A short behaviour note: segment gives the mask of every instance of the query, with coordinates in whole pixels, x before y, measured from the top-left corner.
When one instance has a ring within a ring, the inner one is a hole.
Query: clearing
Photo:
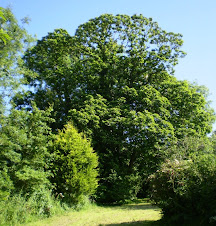
[[[76,225],[83,226],[100,226],[105,225],[109,226],[126,225],[153,225],[151,224],[161,219],[161,209],[143,200],[136,203],[121,205],[123,206],[100,206],[92,205],[90,208],[79,211],[71,211],[64,215],[60,216],[56,216],[46,219],[32,223],[26,224],[29,226],[45,226],[43,225],[62,226]]]

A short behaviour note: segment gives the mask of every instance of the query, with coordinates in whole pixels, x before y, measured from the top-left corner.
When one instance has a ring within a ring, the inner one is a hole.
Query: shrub
[[[33,192],[42,186],[50,184],[47,178],[49,174],[46,169],[49,161],[50,156],[47,148],[50,140],[51,130],[47,124],[50,120],[49,116],[50,114],[51,108],[46,111],[38,110],[34,103],[31,113],[25,110],[12,110],[8,116],[1,116],[0,119],[1,126],[0,127],[0,161],[0,199],[5,199],[13,190],[18,193],[22,191],[25,193]]]
[[[166,160],[156,172],[149,177],[150,185],[151,199],[161,207],[164,213],[164,216],[170,218],[174,221],[181,223],[188,220],[197,218],[202,219],[201,223],[205,224],[213,221],[216,214],[216,205],[214,200],[216,199],[216,157],[214,153],[210,153],[210,149],[207,143],[205,147],[202,143],[201,147],[199,146],[200,151],[186,156],[185,152],[180,158],[180,154],[176,155],[171,156],[169,160]]]
[[[97,187],[97,180],[98,170],[96,169],[98,165],[98,160],[97,156],[93,151],[88,140],[80,133],[75,129],[71,123],[68,123],[63,130],[59,132],[53,144],[54,157],[53,168],[53,176],[54,176],[52,180],[56,187],[56,191],[63,196],[64,196],[64,200],[71,204],[78,204],[86,196],[92,195],[95,191]]]

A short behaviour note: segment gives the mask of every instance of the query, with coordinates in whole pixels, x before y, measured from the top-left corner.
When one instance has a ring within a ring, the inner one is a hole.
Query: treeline
[[[101,203],[121,203],[148,195],[162,208],[165,217],[169,216],[172,221],[183,222],[189,219],[202,219],[203,224],[215,221],[216,207],[213,201],[215,196],[215,136],[206,136],[211,132],[215,116],[207,100],[207,88],[174,78],[174,67],[185,54],[181,49],[183,42],[181,35],[162,30],[157,23],[140,15],[129,16],[105,14],[79,26],[73,36],[63,29],[57,29],[35,42],[17,22],[10,10],[1,8],[1,47],[1,86],[2,90],[0,157],[0,196],[2,207],[8,203],[8,207],[0,215],[5,221],[28,221],[23,215],[35,215],[48,216],[69,206],[80,206],[89,197]],[[16,213],[16,218],[10,206],[17,201],[23,202],[23,209]],[[11,112],[4,114],[5,98],[10,93]],[[11,95],[10,90],[18,89]]]

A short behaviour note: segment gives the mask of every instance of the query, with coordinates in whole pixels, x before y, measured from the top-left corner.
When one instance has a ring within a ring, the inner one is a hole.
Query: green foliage
[[[3,200],[7,200],[10,194],[10,192],[13,188],[14,190],[13,184],[8,174],[7,169],[4,168],[3,170],[1,167],[0,176],[0,201]]]
[[[103,179],[102,177],[100,184],[101,183],[102,185],[98,187],[97,196],[97,201],[101,203],[103,203],[103,202],[112,204],[114,203],[121,204],[128,201],[128,200],[132,200],[136,199],[137,194],[139,191],[141,187],[141,181],[142,181],[141,177],[140,177],[137,172],[137,175],[131,174],[129,175],[112,170],[109,175],[109,176]]]
[[[24,76],[23,82],[31,87],[31,91],[26,92],[24,95],[17,94],[16,98],[15,98],[17,105],[25,107],[29,105],[29,100],[32,99],[36,102],[39,109],[44,109],[44,106],[49,106],[51,103],[53,107],[52,117],[56,119],[54,124],[52,124],[53,129],[62,129],[65,124],[67,123],[66,116],[71,107],[71,102],[74,96],[76,97],[77,92],[77,84],[80,82],[76,76],[77,62],[76,52],[74,49],[76,45],[78,49],[77,43],[75,44],[71,36],[64,29],[58,29],[52,33],[48,33],[48,35],[37,42],[37,45],[32,48],[29,48],[26,52],[20,65]]]
[[[94,146],[100,158],[101,178],[98,196],[103,195],[98,199],[102,202],[121,201],[119,197],[123,198],[122,201],[129,199],[133,199],[137,193],[141,183],[143,174],[147,171],[155,170],[156,162],[160,162],[160,152],[159,145],[163,145],[167,142],[172,139],[173,135],[172,127],[173,126],[161,119],[159,115],[154,114],[152,115],[147,111],[141,113],[141,112],[130,111],[124,107],[125,100],[122,98],[116,107],[112,107],[108,101],[98,95],[96,99],[89,95],[89,100],[85,101],[82,110],[78,111],[74,110],[70,112],[73,119],[80,127],[83,130],[92,138]],[[158,122],[156,124],[155,119],[158,115]],[[148,137],[149,139],[143,139],[143,137]],[[154,161],[154,165],[150,163]],[[137,180],[131,179],[133,178],[137,178]],[[157,160],[154,158],[158,156]]]
[[[7,41],[10,40],[10,37],[7,33],[2,27],[2,23],[6,21],[6,19],[4,15],[4,8],[0,7],[0,17],[1,21],[0,34],[0,41],[4,43],[5,45]]]
[[[32,112],[28,112],[24,110],[19,111],[17,110],[12,110],[9,116],[1,116],[0,139],[0,170],[1,168],[0,180],[1,192],[9,192],[15,188],[15,191],[32,192],[41,186],[49,183],[47,179],[48,174],[44,168],[48,168],[49,160],[48,162],[49,154],[47,148],[49,144],[49,137],[51,133],[50,128],[46,125],[50,120],[49,116],[51,109],[45,111],[41,111],[36,108],[35,104],[33,104]],[[4,199],[6,198],[0,197]]]
[[[170,218],[170,220],[179,223],[184,223],[192,219],[201,219],[201,223],[205,225],[214,219],[216,214],[216,206],[214,201],[216,197],[215,189],[216,185],[215,181],[216,165],[216,157],[212,150],[211,145],[206,141],[196,138],[191,138],[185,140],[180,144],[171,148],[173,153],[169,160],[166,160],[156,172],[149,177],[151,198],[158,205],[162,208],[165,218]]]
[[[0,112],[2,113],[4,109],[5,102],[5,96],[10,97],[14,94],[14,92],[20,84],[20,74],[22,74],[17,64],[18,64],[20,57],[30,44],[33,40],[31,36],[29,35],[24,27],[18,23],[10,8],[4,8],[0,7]]]
[[[24,27],[21,26],[17,21],[10,8],[0,8],[0,19],[1,35],[3,32],[6,37],[2,39],[2,35],[1,37],[0,44],[1,53],[0,54],[1,76],[1,78],[5,71],[10,69],[10,67],[14,65],[14,62],[16,62],[17,58],[25,49],[29,45],[29,41],[32,41],[31,35],[30,37],[27,33],[27,32]]]
[[[42,189],[38,190],[31,194],[32,195],[27,194],[24,196],[20,194],[16,194],[8,198],[8,200],[3,202],[2,200],[0,203],[0,225],[16,225],[29,222],[38,220],[47,217],[62,213],[64,213],[66,206],[64,208],[60,203],[60,201],[55,199],[49,190],[45,190],[43,187]]]
[[[120,188],[125,180],[125,188],[128,183],[126,178],[135,177],[141,178],[131,190],[135,190],[144,179],[156,169],[166,155],[167,150],[160,147],[169,145],[173,140],[194,135],[204,136],[211,131],[214,115],[213,111],[208,105],[202,88],[185,81],[178,81],[172,74],[179,58],[186,54],[181,50],[183,44],[182,35],[162,30],[157,23],[140,15],[129,16],[104,14],[79,26],[74,36],[70,36],[64,29],[58,29],[39,40],[35,46],[26,51],[23,60],[24,84],[29,85],[31,91],[17,95],[15,100],[19,107],[27,107],[32,100],[36,101],[39,108],[44,109],[52,103],[54,109],[52,116],[56,121],[51,126],[53,131],[60,129],[71,119],[79,131],[83,131],[92,141],[93,146],[99,157],[100,171],[100,185],[105,193],[101,191],[102,196],[109,191],[108,180],[113,177],[113,171],[117,178],[121,177]],[[117,189],[119,180],[113,180],[116,184],[113,188],[113,198]],[[131,194],[130,190],[124,189],[125,193],[122,197],[126,198],[126,194]]]
[[[53,146],[54,157],[53,168],[53,172],[54,176],[53,181],[56,186],[57,192],[64,196],[65,201],[71,204],[76,204],[82,201],[83,197],[92,195],[97,187],[97,179],[98,171],[96,168],[98,165],[98,160],[97,156],[93,151],[90,145],[90,143],[83,135],[78,133],[71,123],[68,123],[63,130],[59,132],[55,139]]]
[[[210,139],[211,143],[212,141],[213,148],[216,152],[216,131],[214,131],[211,136]]]

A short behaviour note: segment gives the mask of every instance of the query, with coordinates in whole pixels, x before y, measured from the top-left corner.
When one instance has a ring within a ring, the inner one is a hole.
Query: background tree
[[[164,158],[164,149],[159,148],[164,145],[169,145],[172,140],[194,134],[204,136],[211,131],[211,126],[214,119],[213,112],[207,105],[206,99],[198,87],[190,84],[186,81],[178,81],[172,74],[179,58],[186,54],[180,49],[183,43],[181,35],[162,30],[157,23],[140,15],[129,16],[125,15],[114,15],[105,14],[78,27],[75,36],[71,36],[64,30],[56,30],[38,42],[36,46],[28,50],[24,57],[25,78],[30,87],[35,87],[34,91],[18,95],[15,102],[21,106],[28,106],[31,100],[35,100],[40,108],[44,109],[51,102],[54,106],[54,112],[52,117],[56,118],[56,123],[52,125],[52,129],[61,128],[69,118],[73,120],[78,129],[85,132],[92,140],[93,146],[99,156],[101,181],[100,179],[99,193],[103,201],[114,201],[134,197],[144,179],[149,173],[153,172]],[[120,185],[123,189],[118,189]]]
[[[51,193],[51,185],[48,179],[49,174],[48,169],[48,165],[51,157],[47,149],[49,143],[51,131],[48,125],[52,121],[49,117],[52,108],[43,111],[38,110],[35,104],[29,104],[30,112],[20,108],[20,111],[15,110],[13,105],[8,105],[11,98],[20,84],[20,80],[22,77],[22,71],[18,64],[25,49],[31,44],[32,38],[27,33],[24,27],[18,23],[12,12],[9,8],[0,8],[0,222],[4,225],[15,225],[26,222],[36,217],[49,216],[57,212],[63,211],[59,201],[55,200]],[[22,23],[27,23],[28,19],[24,18]]]
[[[54,110],[52,113],[52,117],[56,119],[56,123],[52,124],[53,129],[62,129],[67,122],[67,114],[72,107],[72,103],[77,96],[78,91],[76,86],[80,82],[76,76],[77,62],[76,52],[78,48],[74,42],[73,38],[63,29],[59,29],[50,34],[38,41],[36,46],[28,50],[23,58],[25,62],[25,67],[23,68],[25,83],[31,87],[31,90],[24,95],[17,95],[16,99],[17,104],[25,108],[29,103],[30,99],[36,101],[39,108],[41,109],[52,104]]]
[[[0,185],[0,190],[7,195],[11,192],[27,192],[31,193],[45,185],[49,185],[49,182],[47,178],[49,174],[45,169],[48,169],[49,158],[50,156],[47,148],[49,144],[50,135],[51,131],[47,124],[50,120],[49,116],[51,109],[44,111],[38,110],[34,103],[32,112],[28,112],[24,110],[12,110],[9,116],[1,116],[0,139],[0,168],[1,172]],[[11,185],[6,187],[7,184]]]
[[[31,36],[27,32],[23,26],[19,24],[12,12],[10,8],[4,8],[0,7],[0,88],[1,108],[3,111],[4,99],[5,95],[11,97],[15,90],[19,84],[19,76],[21,72],[19,74],[19,69],[17,66],[18,60],[20,56],[33,40]],[[28,18],[24,18],[22,23],[28,23]]]
[[[10,37],[5,30],[1,27],[0,30],[0,37],[1,43],[2,41],[5,45],[7,41],[10,40]],[[4,8],[0,7],[0,12],[1,24],[2,26],[2,23],[6,21],[6,19],[4,15]]]

